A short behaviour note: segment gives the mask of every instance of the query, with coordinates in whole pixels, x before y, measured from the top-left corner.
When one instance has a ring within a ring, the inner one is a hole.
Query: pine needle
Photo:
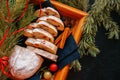
[[[70,6],[71,6],[78,9],[85,11],[87,11],[88,6],[89,6],[88,2],[90,1],[88,0],[58,0],[58,1]]]
[[[94,58],[100,51],[95,45],[95,38],[98,27],[98,26],[102,26],[100,25],[104,26],[105,30],[106,29],[108,37],[108,39],[114,39],[112,38],[119,39],[119,28],[116,22],[113,21],[110,15],[111,11],[115,9],[120,10],[120,6],[118,5],[120,2],[120,1],[116,0],[118,1],[114,0],[113,1],[105,0],[95,0],[95,2],[92,6],[90,10],[89,12],[88,10],[89,15],[85,24],[83,27],[84,29],[82,38],[79,45],[79,50],[81,54],[82,55],[91,54]],[[112,5],[114,6],[111,6]]]
[[[22,31],[14,35],[11,35],[13,32],[25,27],[27,25],[36,18],[34,15],[34,8],[32,4],[29,4],[28,8],[24,16],[20,21],[16,22],[12,22],[12,23],[4,21],[6,20],[2,18],[4,18],[8,16],[7,13],[8,13],[6,7],[6,2],[5,4],[6,0],[2,0],[2,2],[0,4],[0,41],[3,37],[5,32],[9,27],[10,29],[8,33],[9,34],[0,48],[0,57],[6,56],[10,56],[12,52],[13,47],[20,42],[21,38],[23,34],[23,32]],[[22,13],[24,8],[25,8],[25,6],[26,0],[9,0],[9,5],[11,14],[11,18],[12,20],[16,19],[21,16]],[[6,80],[7,77],[0,71],[0,80]]]

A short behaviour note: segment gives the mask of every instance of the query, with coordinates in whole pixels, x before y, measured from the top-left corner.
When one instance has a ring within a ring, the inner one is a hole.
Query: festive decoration
[[[43,75],[44,77],[44,79],[49,80],[52,78],[52,73],[48,71],[45,71]]]
[[[49,67],[50,71],[54,72],[57,71],[58,67],[57,64],[53,63],[52,64],[51,63]]]
[[[117,23],[114,22],[111,17],[111,11],[114,11],[120,14],[120,1],[118,0],[112,0],[114,1],[106,0],[95,0],[95,1],[92,6],[89,6],[88,2],[91,2],[88,0],[62,0],[54,1],[50,0],[53,5],[59,12],[65,25],[65,27],[69,27],[70,28],[65,28],[64,32],[57,38],[55,44],[60,47],[58,48],[64,49],[65,42],[68,37],[72,34],[77,44],[79,44],[79,48],[80,56],[88,55],[89,54],[94,57],[96,57],[99,52],[100,54],[100,51],[95,44],[95,38],[98,26],[99,26],[103,25],[106,30],[106,31],[108,38],[109,39],[116,38],[114,39],[119,39],[119,34],[118,36],[119,30]],[[33,5],[28,3],[29,0],[0,0],[0,70],[1,68],[0,77],[4,80],[8,77],[6,77],[8,59],[4,60],[3,58],[10,55],[14,46],[14,45],[19,44],[22,38],[21,38],[23,34],[22,31],[26,29],[28,27],[24,27],[27,25],[36,18],[33,13],[34,13]],[[65,79],[70,67],[70,65],[67,65],[56,73],[55,78],[55,80],[62,79],[60,80],[64,80]],[[82,69],[78,60],[74,60],[76,61],[71,62],[71,68],[74,68],[78,70],[78,71]],[[69,60],[69,57],[74,55],[68,55],[66,54],[67,57],[61,57],[61,61],[65,62],[66,65],[66,61]],[[54,72],[55,70],[56,72],[57,67],[53,68],[53,65],[51,65],[50,70]],[[34,3],[37,4],[43,2],[40,0],[35,0]],[[87,16],[87,19],[85,25],[83,24],[85,20],[86,16]],[[50,58],[50,60],[57,61],[55,57],[54,60]],[[89,13],[88,17],[87,14],[88,13],[83,12],[84,11],[85,11]],[[50,78],[50,74],[46,79]],[[40,12],[41,14],[41,10],[39,10],[38,13]],[[6,76],[3,75],[3,73],[6,74]],[[57,2],[59,1],[63,3],[61,3]],[[42,8],[41,4],[40,7],[41,8]],[[83,11],[79,11],[82,10],[84,10]],[[37,54],[39,52],[38,50]],[[63,5],[66,4],[68,5]],[[73,7],[68,7],[71,6]],[[64,73],[64,77],[63,75]]]
[[[7,68],[9,63],[8,62],[9,58],[7,57],[3,57],[1,58],[0,59],[0,68],[3,73],[8,77],[10,77],[10,74],[4,70],[6,69],[4,68]]]
[[[19,42],[23,39],[20,39],[22,36],[23,35],[22,32],[23,31],[25,26],[29,24],[32,20],[36,18],[36,17],[33,16],[33,11],[34,13],[33,5],[31,4],[27,4],[29,3],[28,0],[0,0],[0,59],[1,57],[0,66],[1,70],[0,71],[0,79],[2,80],[6,80],[7,76],[8,75],[3,75],[6,73],[2,70],[4,70],[5,67],[5,70],[6,70],[10,69],[8,67],[6,68],[5,66],[3,69],[3,65],[6,66],[7,64],[8,63],[4,62],[3,58],[6,56],[7,56],[11,55],[12,49],[15,46],[13,45],[19,44]]]

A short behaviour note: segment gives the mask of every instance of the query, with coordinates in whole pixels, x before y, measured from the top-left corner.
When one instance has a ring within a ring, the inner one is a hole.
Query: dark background
[[[86,56],[81,59],[80,60],[82,66],[82,70],[79,72],[75,72],[72,70],[70,71],[68,75],[67,80],[120,80],[120,40],[116,40],[112,39],[113,40],[108,40],[106,34],[105,36],[106,31],[103,26],[99,26],[98,29],[98,31],[96,37],[96,45],[100,50],[101,51],[96,58],[90,57],[91,56]],[[120,27],[120,15],[119,15],[114,11],[112,11],[111,14],[111,16],[115,22],[117,22]],[[95,0],[90,0],[90,4],[92,4],[94,1]]]

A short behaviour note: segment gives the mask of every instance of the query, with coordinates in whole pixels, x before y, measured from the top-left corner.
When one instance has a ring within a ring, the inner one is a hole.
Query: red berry
[[[54,72],[57,71],[58,67],[57,64],[54,63],[49,66],[50,71]]]

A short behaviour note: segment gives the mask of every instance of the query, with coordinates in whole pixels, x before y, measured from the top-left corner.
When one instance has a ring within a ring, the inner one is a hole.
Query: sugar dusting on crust
[[[21,47],[19,46],[15,46],[14,51],[10,58],[9,63],[10,61],[10,70],[12,75],[16,78],[20,79],[24,79],[28,78],[34,74],[40,67],[43,62],[43,61],[42,57],[41,57],[37,55],[33,52],[26,48]]]
[[[45,25],[49,27],[55,31],[57,34],[57,28],[56,30],[55,26],[52,25],[47,22],[43,21],[39,21],[41,22],[38,22],[38,26],[41,24]]]
[[[62,25],[63,27],[64,25],[61,19],[58,18],[54,16],[48,16],[47,20],[48,19],[52,19],[56,21]]]
[[[34,36],[38,36],[36,35],[34,35],[35,32],[37,32],[43,35],[44,36],[48,37],[52,42],[54,41],[54,37],[52,36],[53,35],[48,32],[40,28],[35,28],[37,29],[33,29],[33,34]]]

